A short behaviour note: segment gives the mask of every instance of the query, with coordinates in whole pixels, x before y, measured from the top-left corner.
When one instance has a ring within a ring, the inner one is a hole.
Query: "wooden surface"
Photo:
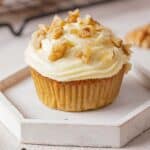
[[[88,13],[95,17],[97,19],[104,24],[110,27],[115,31],[119,31],[119,35],[123,36],[127,31],[135,27],[135,26],[144,24],[149,22],[150,10],[149,5],[150,7],[150,1],[148,0],[119,0],[121,1],[117,1],[104,4],[100,5],[93,6],[89,8],[85,8],[81,10],[82,15],[83,14]],[[9,74],[13,71],[14,71],[14,67],[21,68],[25,65],[23,59],[23,52],[28,42],[30,34],[35,28],[38,23],[42,22],[46,22],[48,23],[51,18],[52,17],[47,17],[29,24],[22,37],[17,38],[10,34],[7,29],[0,29],[0,33],[4,36],[0,36],[1,50],[0,60],[6,60],[4,64],[0,64],[0,68],[2,68],[0,74],[0,79],[1,79]],[[150,129],[146,132],[138,137],[127,145],[123,150],[149,150],[150,148]],[[0,124],[0,150],[16,150],[19,144],[12,135],[10,135],[4,127]],[[34,145],[22,145],[23,147],[27,147],[27,150],[84,150],[88,149],[93,150],[98,150],[98,149],[90,148],[65,147],[39,146],[41,145],[32,146]],[[3,54],[5,54],[6,52],[9,56],[7,58],[3,58]],[[7,59],[8,59],[12,62],[11,63],[7,63]],[[16,64],[16,60],[21,62]],[[101,150],[107,150],[105,149],[100,149]],[[16,57],[11,57],[14,56]],[[115,149],[110,149],[113,150]]]

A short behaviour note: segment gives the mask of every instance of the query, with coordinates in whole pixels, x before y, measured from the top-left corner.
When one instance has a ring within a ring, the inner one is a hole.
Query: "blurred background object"
[[[76,8],[81,8],[87,6],[91,6],[92,4],[101,3],[99,2],[110,1],[108,0],[0,0],[0,27],[5,27],[9,28],[13,35],[17,36],[21,35],[24,29],[28,22],[32,21],[41,17],[42,17],[65,11]]]

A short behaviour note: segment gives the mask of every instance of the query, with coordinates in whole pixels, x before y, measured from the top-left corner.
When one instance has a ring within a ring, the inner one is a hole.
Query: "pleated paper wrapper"
[[[116,98],[119,92],[121,85],[124,73],[124,66],[117,74],[109,78],[99,79],[92,79],[76,81],[64,82],[60,82],[43,76],[35,70],[32,68],[30,68],[31,74],[36,88],[37,94],[40,100],[47,106],[51,108],[58,109],[64,111],[75,111],[73,112],[82,111],[97,109],[103,107],[113,102]]]

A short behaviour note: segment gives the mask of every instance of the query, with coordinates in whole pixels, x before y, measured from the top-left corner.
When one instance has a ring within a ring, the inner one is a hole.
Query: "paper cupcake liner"
[[[31,67],[31,74],[34,81],[37,93],[41,101],[47,106],[51,108],[53,108],[65,111],[83,111],[92,109],[96,109],[102,107],[103,107],[113,102],[118,94],[121,84],[124,73],[124,68],[121,69],[117,74],[110,78],[100,79],[94,79],[77,81],[65,82],[59,82],[43,76],[33,69]]]

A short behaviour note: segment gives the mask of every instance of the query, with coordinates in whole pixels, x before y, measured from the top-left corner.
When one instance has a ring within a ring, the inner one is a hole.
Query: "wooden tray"
[[[120,147],[126,144],[132,139],[150,127],[150,94],[149,90],[143,87],[138,83],[136,81],[134,77],[131,73],[125,77],[120,93],[116,101],[112,104],[102,109],[97,110],[78,113],[72,113],[49,109],[40,102],[36,94],[34,86],[27,67],[17,72],[2,80],[1,79],[0,86],[1,91],[0,94],[0,119],[5,126],[19,139],[21,143],[41,144],[58,145],[69,145],[82,146],[105,147]]]

